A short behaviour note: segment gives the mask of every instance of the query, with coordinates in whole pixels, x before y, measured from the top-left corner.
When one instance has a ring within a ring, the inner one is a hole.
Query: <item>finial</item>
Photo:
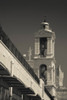
[[[23,54],[23,57],[26,57],[26,54]]]
[[[29,53],[28,57],[29,55],[29,61],[31,61],[32,51],[31,47],[29,47],[28,55]]]

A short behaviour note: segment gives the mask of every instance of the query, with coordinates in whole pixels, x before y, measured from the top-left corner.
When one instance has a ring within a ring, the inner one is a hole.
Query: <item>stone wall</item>
[[[58,89],[57,92],[57,100],[67,100],[67,89],[65,88],[63,89]]]

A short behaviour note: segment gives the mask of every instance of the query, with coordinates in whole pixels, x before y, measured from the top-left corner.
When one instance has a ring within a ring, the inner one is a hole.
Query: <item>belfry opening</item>
[[[41,39],[40,37],[40,55],[42,56],[46,56],[47,50],[47,38],[42,37]]]
[[[46,85],[47,83],[47,66],[45,64],[41,64],[43,65],[40,65],[40,79],[41,77]]]

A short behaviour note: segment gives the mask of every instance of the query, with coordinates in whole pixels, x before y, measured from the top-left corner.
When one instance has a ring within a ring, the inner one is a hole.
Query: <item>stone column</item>
[[[11,87],[9,88],[10,96],[10,100],[12,100],[13,91],[13,87]],[[10,65],[11,69],[10,71],[11,73],[12,78],[13,76],[13,62],[11,61]]]
[[[54,74],[53,67],[51,72],[52,74],[52,84],[54,84]]]
[[[40,53],[40,42],[39,38],[36,38],[35,41],[35,55],[41,54]]]
[[[47,84],[50,85],[52,84],[52,68],[49,68],[47,72]]]
[[[53,39],[52,42],[52,51],[53,57],[55,52],[55,46],[54,48],[55,43]]]
[[[53,79],[55,85],[55,67],[53,67]]]
[[[12,100],[13,88],[11,86],[9,89],[10,95],[10,99],[8,100]]]
[[[51,38],[47,38],[47,53],[48,55],[52,54],[52,39]]]

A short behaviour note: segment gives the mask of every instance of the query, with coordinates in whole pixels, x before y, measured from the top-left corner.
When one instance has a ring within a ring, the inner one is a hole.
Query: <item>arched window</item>
[[[47,66],[44,64],[43,63],[40,67],[40,78],[42,78],[46,85],[47,81]]]

